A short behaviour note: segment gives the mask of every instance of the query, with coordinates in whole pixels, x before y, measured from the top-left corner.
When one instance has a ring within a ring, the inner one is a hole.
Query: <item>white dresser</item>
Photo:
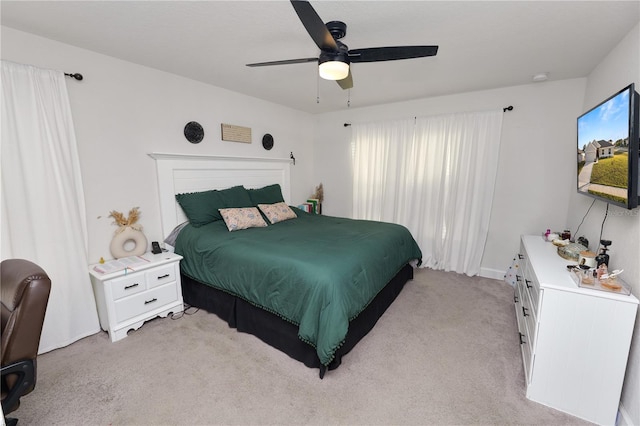
[[[519,269],[514,297],[517,320],[526,381],[526,397],[532,400],[595,423],[610,425],[615,424],[639,299],[632,295],[625,295],[578,287],[565,266],[577,263],[565,260],[557,254],[557,247],[538,236],[522,236],[521,241]]]
[[[109,333],[112,343],[127,336],[127,331],[139,329],[144,322],[158,316],[165,317],[169,314],[183,312],[183,301],[180,278],[179,263],[182,257],[174,253],[167,252],[158,254],[147,253],[141,256],[149,262],[136,266],[134,270],[130,270],[107,273],[97,272],[94,268],[100,265],[91,265],[89,269],[97,306],[101,328]]]

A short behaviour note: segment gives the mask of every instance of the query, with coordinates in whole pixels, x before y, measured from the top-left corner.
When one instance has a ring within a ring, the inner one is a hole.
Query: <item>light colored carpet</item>
[[[320,380],[317,369],[310,369],[249,335],[237,332],[217,317],[202,311],[174,320],[168,318],[152,320],[120,342],[111,343],[104,331],[66,347],[38,357],[38,381],[35,391],[23,398],[21,407],[10,416],[19,418],[19,425],[142,425],[347,424],[351,425],[452,424],[586,424],[580,420],[526,399],[522,363],[516,329],[512,288],[504,282],[425,269],[420,269],[375,327],[343,360],[343,364]]]

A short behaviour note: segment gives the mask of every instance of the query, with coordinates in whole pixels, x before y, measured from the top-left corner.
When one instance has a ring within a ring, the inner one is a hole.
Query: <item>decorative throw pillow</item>
[[[247,189],[253,204],[251,205],[256,206],[259,204],[272,204],[280,202],[284,202],[284,197],[283,199],[281,188],[279,184],[273,184],[261,188],[255,189]]]
[[[208,190],[210,191],[176,194],[175,196],[182,209],[192,225],[195,227],[199,227],[211,222],[222,219],[217,209],[225,207],[223,198],[217,190]]]
[[[165,238],[164,242],[169,245],[175,248],[175,244],[178,236],[180,232],[185,226],[189,224],[189,221],[185,221],[179,225],[174,228],[167,238]]]
[[[273,204],[258,204],[258,207],[264,214],[272,224],[274,224],[286,220],[297,218],[297,216],[293,210],[284,202],[280,202]]]
[[[222,190],[211,190],[200,192],[176,194],[176,199],[185,213],[191,225],[198,227],[205,225],[208,223],[222,219],[218,209],[225,208],[232,208],[251,207],[253,204],[248,192],[243,186],[237,186]]]
[[[221,193],[225,203],[225,208],[234,208],[251,207],[255,207],[247,190],[241,185],[218,191]]]
[[[256,207],[250,207],[246,208],[236,208],[220,209],[219,211],[229,231],[233,231],[255,227],[266,227],[267,224]]]

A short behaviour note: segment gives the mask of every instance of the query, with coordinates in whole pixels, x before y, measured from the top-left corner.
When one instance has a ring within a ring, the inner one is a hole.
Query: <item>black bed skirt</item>
[[[396,298],[402,290],[406,282],[413,278],[413,268],[407,263],[396,275],[358,316],[350,322],[348,331],[344,344],[338,349],[332,362],[326,367],[321,364],[314,347],[304,342],[298,338],[298,326],[291,323],[270,312],[257,307],[239,298],[182,275],[182,289],[184,301],[188,305],[202,309],[215,314],[239,331],[254,335],[271,346],[278,349],[309,367],[320,369],[320,378],[324,376],[326,369],[333,370],[339,366],[343,357],[373,328],[377,321]]]

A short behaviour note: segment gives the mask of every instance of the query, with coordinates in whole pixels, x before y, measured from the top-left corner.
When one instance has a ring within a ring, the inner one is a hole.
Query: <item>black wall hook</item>
[[[295,162],[296,160],[292,152],[290,153],[290,157],[293,161],[293,165],[295,166]]]
[[[82,82],[83,78],[82,74],[78,73],[65,73],[65,76],[67,76],[75,79]]]

